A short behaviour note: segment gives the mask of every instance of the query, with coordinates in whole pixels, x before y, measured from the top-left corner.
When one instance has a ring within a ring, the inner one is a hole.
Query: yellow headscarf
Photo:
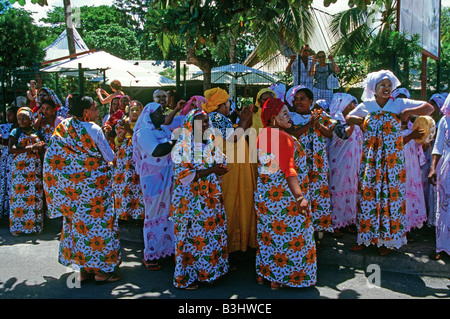
[[[202,109],[208,114],[216,110],[220,104],[227,102],[229,98],[229,94],[224,90],[218,87],[217,88],[213,88],[205,91],[204,94],[205,100],[206,98],[206,103],[202,103]]]
[[[252,114],[252,128],[256,129],[259,134],[259,130],[263,128],[264,126],[262,122],[261,117],[262,105],[260,105],[259,100],[261,96],[265,93],[271,93],[273,94],[275,98],[277,98],[276,93],[272,90],[268,88],[264,88],[259,91],[256,98],[255,105],[256,106],[258,107],[257,112]]]

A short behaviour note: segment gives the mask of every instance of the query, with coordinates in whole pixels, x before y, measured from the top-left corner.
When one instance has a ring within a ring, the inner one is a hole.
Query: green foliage
[[[138,44],[138,42],[133,31],[117,24],[101,25],[98,30],[87,32],[84,38],[84,40],[89,48],[95,48],[99,50],[103,50],[113,55],[126,60],[136,59],[140,59]]]
[[[35,63],[40,61],[44,58],[44,54],[39,45],[39,40],[43,34],[41,28],[36,28],[33,24],[33,20],[30,13],[22,9],[9,8],[5,13],[0,15],[0,27],[2,34],[0,38],[0,66],[2,67],[13,68],[23,66],[31,66]]]

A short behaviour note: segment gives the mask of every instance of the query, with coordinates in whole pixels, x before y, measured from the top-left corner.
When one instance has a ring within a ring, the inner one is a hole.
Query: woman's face
[[[267,100],[271,98],[275,98],[273,93],[269,92],[265,92],[267,93],[263,93],[258,100],[260,106],[262,107]]]
[[[94,104],[92,104],[90,108],[84,110],[84,113],[87,114],[91,122],[95,122],[98,120],[99,116],[99,111],[97,105],[97,104],[94,100]]]
[[[48,92],[45,90],[40,90],[38,94],[38,97],[40,101],[44,100],[49,98]]]
[[[140,104],[134,103],[130,106],[129,113],[129,115],[132,122],[138,121],[137,120],[143,109],[143,108]]]
[[[313,102],[313,100],[309,99],[307,95],[302,91],[300,91],[295,94],[293,102],[294,109],[295,109],[297,113],[302,114],[310,114],[311,112],[311,106]]]
[[[199,114],[194,117],[194,124],[196,120],[197,121],[201,121],[202,133],[202,137],[206,131],[209,127],[209,123],[208,116],[207,114]]]
[[[15,112],[14,112],[10,110],[8,110],[6,115],[8,123],[14,123],[16,120],[16,116]]]
[[[111,105],[112,112],[115,113],[119,108],[119,103],[120,99],[116,98],[112,100]]]
[[[42,106],[42,112],[44,117],[47,118],[52,118],[55,114],[55,109],[50,106],[49,104],[45,103]]]
[[[290,116],[288,107],[285,104],[282,109],[280,111],[277,116],[275,116],[276,125],[281,128],[284,129],[290,128],[292,126],[292,122]]]
[[[388,79],[383,79],[383,80],[377,83],[375,87],[375,93],[378,98],[389,99],[391,95],[392,91],[392,84],[390,80]]]
[[[223,103],[218,107],[217,112],[223,114],[224,116],[228,116],[230,112],[231,102],[228,100],[227,102]]]
[[[151,120],[154,126],[157,128],[164,124],[165,120],[165,116],[164,116],[162,107],[161,105],[158,109],[151,114],[150,115]]]
[[[20,113],[17,116],[17,118],[18,124],[20,128],[29,128],[31,126],[32,122],[30,118],[27,115]]]
[[[161,90],[160,90],[155,94],[154,98],[154,102],[159,103],[161,106],[166,107],[168,102],[168,97],[166,92]]]

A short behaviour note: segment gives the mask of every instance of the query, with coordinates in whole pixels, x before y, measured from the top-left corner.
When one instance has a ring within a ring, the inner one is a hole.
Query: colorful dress
[[[228,253],[238,251],[247,251],[248,247],[253,248],[257,248],[256,231],[256,215],[253,194],[256,187],[256,177],[253,166],[250,160],[249,148],[244,136],[235,143],[226,142],[229,137],[234,130],[232,123],[228,118],[220,113],[212,112],[209,116],[213,127],[219,129],[224,140],[223,143],[224,152],[228,157],[227,166],[229,170],[222,178],[221,188],[223,193],[224,204],[227,220]],[[253,136],[255,141],[257,136]]]
[[[114,159],[114,155],[107,142],[100,127],[93,123],[82,122],[75,118],[67,118],[57,127],[50,141],[45,155],[43,168],[44,186],[50,218],[63,217],[63,227],[60,238],[59,261],[63,266],[71,266],[84,272],[93,273],[109,273],[115,271],[121,262],[117,220],[114,211],[113,191],[111,185],[112,175],[110,162]]]
[[[356,224],[358,188],[358,180],[360,164],[362,149],[363,135],[359,126],[355,125],[351,136],[346,139],[339,138],[333,129],[333,137],[328,147],[328,151],[330,170],[329,183],[332,213],[332,222],[334,229],[338,229],[347,226]]]
[[[318,129],[311,127],[308,133],[300,136],[299,141],[306,154],[306,159],[308,171],[309,183],[309,191],[311,203],[312,220],[315,231],[322,231],[333,232],[330,194],[329,189],[329,167],[327,149],[327,138],[322,135]],[[309,121],[311,115],[301,115],[297,113],[291,113],[291,115],[294,125],[303,126]],[[327,127],[332,128],[332,123],[330,118],[322,114],[318,122]]]
[[[0,218],[9,215],[10,194],[11,184],[11,177],[12,179],[11,170],[11,166],[13,159],[13,154],[10,154],[8,146],[4,146],[1,150],[0,165]],[[0,124],[0,134],[2,139],[8,139],[10,132],[12,128],[12,123]]]
[[[41,155],[38,151],[14,154],[11,169],[10,210],[9,218],[10,220],[10,230],[12,234],[25,234],[40,233],[43,229],[43,221],[44,217],[43,208],[42,169]],[[44,139],[38,130],[33,129],[31,133],[27,134],[20,128],[16,128],[11,131],[10,136],[17,139],[16,147],[20,148],[24,148],[29,145],[32,145]]]
[[[436,252],[438,253],[444,251],[450,255],[450,116],[446,115],[440,120],[438,126],[438,132],[436,138],[436,142],[432,154],[441,155],[441,157],[436,168],[437,174],[437,195],[438,203],[436,215]]]
[[[272,282],[276,282],[292,287],[306,287],[314,285],[316,281],[317,264],[313,225],[310,215],[304,216],[297,212],[297,206],[296,201],[289,188],[286,178],[297,174],[304,198],[308,199],[308,194],[306,190],[308,186],[308,173],[306,167],[306,158],[302,146],[286,133],[270,128],[264,128],[260,133],[258,139],[258,166],[257,189],[255,193],[255,200],[258,219],[258,247],[256,257],[256,270],[257,274]],[[273,134],[279,134],[280,140],[279,153],[284,152],[290,155],[278,155],[276,149],[267,144]],[[288,156],[294,159],[294,165],[288,169],[278,169],[284,166],[282,162]]]
[[[133,158],[133,148],[131,136],[127,136],[123,142],[117,147],[116,154],[114,161],[114,172],[113,187],[115,198],[115,208],[117,217],[121,220],[143,220],[145,216],[145,209],[139,176],[136,172],[135,165]]]
[[[360,189],[358,199],[360,207],[357,217],[357,243],[366,245],[375,244],[379,247],[384,246],[388,248],[398,248],[407,243],[406,234],[407,225],[406,212],[406,178],[405,159],[403,147],[403,137],[401,131],[401,122],[397,114],[408,108],[420,106],[425,102],[399,98],[400,99],[389,99],[382,109],[374,99],[366,100],[348,114],[365,118],[363,129],[364,138],[359,179]]]
[[[187,287],[196,281],[207,282],[213,281],[227,273],[229,268],[227,242],[227,224],[219,178],[214,173],[194,181],[196,171],[205,169],[215,165],[214,155],[217,150],[208,147],[213,144],[195,144],[191,138],[193,118],[202,111],[193,110],[186,116],[184,135],[180,137],[172,153],[175,164],[174,171],[175,180],[171,208],[171,215],[175,225],[176,247],[174,281],[174,287],[183,288]],[[192,160],[198,156],[198,160]],[[194,155],[190,154],[193,149]]]
[[[156,260],[173,255],[175,251],[174,234],[174,227],[173,222],[169,219],[173,182],[173,164],[170,153],[160,157],[154,157],[152,154],[158,145],[171,141],[171,134],[170,130],[161,125],[161,129],[156,129],[151,121],[150,114],[161,106],[157,103],[150,103],[145,106],[136,123],[132,139],[133,151],[133,158],[136,164],[136,171],[140,178],[141,187],[144,199],[145,212],[144,227],[143,231],[144,239],[144,258],[146,261],[151,260]]]
[[[423,164],[425,159],[421,145],[416,143],[414,140],[410,140],[408,143],[404,144],[403,150],[405,155],[406,183],[406,210],[407,220],[406,231],[408,232],[415,228],[421,228],[427,219],[427,214],[425,198],[420,167],[421,160]],[[402,131],[403,136],[409,135],[412,131],[409,129]]]

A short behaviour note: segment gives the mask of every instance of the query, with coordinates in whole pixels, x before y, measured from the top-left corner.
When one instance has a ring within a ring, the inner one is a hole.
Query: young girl
[[[41,162],[41,156],[45,145],[42,134],[37,130],[33,128],[33,113],[31,109],[27,107],[23,107],[18,110],[17,119],[19,127],[12,130],[9,139],[9,152],[14,155],[13,162],[11,167],[12,175],[11,191],[10,214],[10,230],[13,235],[37,233],[41,232],[43,228],[43,196]]]
[[[34,127],[41,132],[44,138],[44,142],[47,144],[55,129],[58,125],[64,118],[57,115],[57,110],[56,105],[53,100],[49,99],[41,102],[41,109],[37,114],[37,118],[35,122]]]
[[[130,104],[128,114],[122,121],[118,123],[118,133],[115,139],[115,144],[117,148],[114,163],[115,167],[114,174],[113,187],[115,195],[115,207],[118,218],[122,220],[130,220],[128,219],[140,220],[144,219],[145,209],[139,176],[136,172],[135,167],[135,163],[133,159],[133,148],[132,141],[133,129],[143,109],[143,105],[139,101],[133,100]]]
[[[10,133],[13,129],[18,127],[17,119],[17,115],[18,107],[12,107],[7,110],[6,115],[7,119],[7,123],[0,125],[0,136],[2,148],[1,152],[0,173],[1,180],[0,181],[0,218],[9,215],[10,192],[11,184],[11,166],[13,158],[13,154],[9,153],[8,145]]]

